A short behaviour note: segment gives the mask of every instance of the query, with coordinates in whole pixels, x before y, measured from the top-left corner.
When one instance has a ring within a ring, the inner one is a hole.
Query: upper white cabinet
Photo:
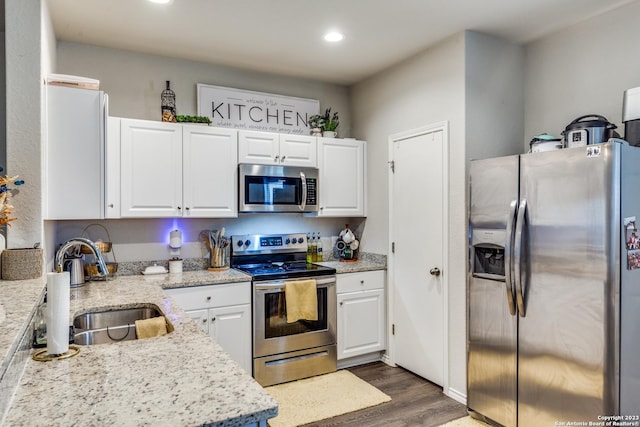
[[[46,127],[47,135],[45,147],[46,219],[99,219],[104,217],[104,144],[106,104],[106,95],[100,91],[51,85],[46,85]],[[14,172],[19,169],[13,166]]]
[[[237,131],[198,125],[185,125],[150,121],[121,119],[120,163],[121,217],[237,217]]]
[[[282,134],[266,132],[248,131],[239,131],[238,142],[238,155],[239,163],[274,165],[284,165],[308,167],[318,167],[316,137],[301,135]]]
[[[320,207],[318,216],[324,216],[357,217],[366,215],[365,202],[365,176],[366,172],[365,165],[366,146],[364,141],[348,139],[318,138],[318,144]]]

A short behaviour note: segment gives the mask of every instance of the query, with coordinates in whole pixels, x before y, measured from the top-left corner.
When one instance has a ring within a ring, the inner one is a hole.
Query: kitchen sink
[[[137,339],[135,325],[135,321],[157,317],[164,316],[156,305],[148,305],[117,309],[103,309],[87,312],[76,316],[73,321],[74,333],[74,343],[80,345],[86,345],[110,343]],[[167,326],[167,332],[173,332],[173,326],[165,319]]]

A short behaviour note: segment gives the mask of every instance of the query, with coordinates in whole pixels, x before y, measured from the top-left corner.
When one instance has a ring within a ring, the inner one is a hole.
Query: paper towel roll
[[[69,320],[70,298],[70,273],[67,271],[59,273],[47,273],[47,314],[46,318],[47,330],[47,353],[51,355],[63,354],[67,352],[69,347]]]

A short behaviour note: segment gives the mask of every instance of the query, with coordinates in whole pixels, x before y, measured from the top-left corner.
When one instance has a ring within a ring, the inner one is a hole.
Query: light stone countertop
[[[8,426],[126,425],[182,426],[192,425],[241,426],[277,416],[277,402],[191,320],[164,292],[165,288],[248,281],[251,277],[234,270],[213,273],[200,271],[149,276],[123,276],[107,282],[93,282],[72,291],[70,316],[95,308],[120,308],[142,303],[158,305],[173,326],[175,331],[161,337],[102,345],[82,346],[79,354],[73,358],[43,363],[29,359],[4,422]],[[7,287],[0,292],[0,303],[4,304],[11,299]],[[0,282],[0,287],[11,283],[11,293],[20,292],[11,282]],[[34,290],[30,305],[37,304],[39,294]],[[42,291],[45,287],[41,282],[33,287]],[[21,323],[27,323],[27,314],[23,314]],[[0,342],[4,351],[5,342]]]
[[[354,262],[343,262],[336,260],[316,263],[325,266],[335,268],[338,275],[339,274],[377,270],[386,270],[386,256],[382,255],[367,253],[362,253],[359,259]]]

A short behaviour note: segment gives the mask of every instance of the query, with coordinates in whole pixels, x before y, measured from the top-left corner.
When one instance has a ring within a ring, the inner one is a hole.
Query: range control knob
[[[251,245],[251,241],[250,240],[246,240],[244,243],[247,247]]]
[[[240,247],[244,246],[243,245],[243,243],[241,240],[237,242],[237,246]]]
[[[291,241],[288,237],[285,242],[287,245],[291,243]]]
[[[298,243],[302,243],[304,242],[304,238],[301,237],[297,239]]]

